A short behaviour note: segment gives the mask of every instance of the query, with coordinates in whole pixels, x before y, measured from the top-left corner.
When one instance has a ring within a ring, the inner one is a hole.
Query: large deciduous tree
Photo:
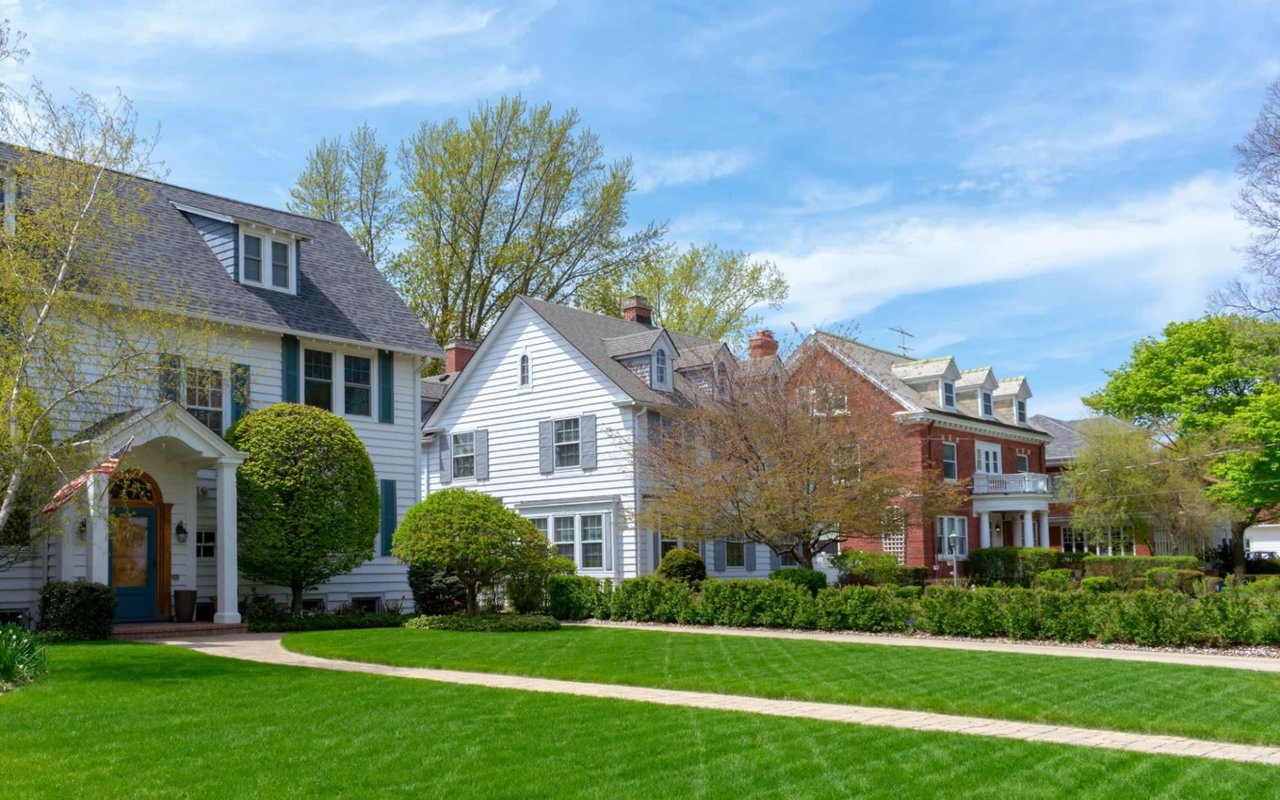
[[[507,97],[493,104],[482,104],[464,121],[424,122],[417,133],[401,144],[398,163],[403,185],[407,248],[394,259],[388,271],[405,298],[437,340],[482,337],[500,313],[517,294],[558,302],[572,301],[581,287],[593,281],[627,274],[651,254],[663,234],[662,226],[653,225],[627,232],[627,195],[632,188],[631,163],[625,159],[607,163],[596,135],[582,126],[575,110],[556,116],[549,105],[533,106],[519,97]]]
[[[1130,360],[1112,373],[1106,387],[1085,398],[1085,404],[1098,411],[1134,423],[1186,461],[1205,464],[1206,480],[1216,481],[1208,490],[1209,496],[1227,505],[1233,517],[1233,554],[1236,572],[1244,573],[1243,530],[1280,504],[1280,472],[1269,474],[1270,454],[1280,440],[1264,441],[1269,433],[1268,414],[1280,411],[1280,405],[1269,402],[1280,374],[1280,322],[1240,316],[1211,316],[1196,320],[1169,324],[1161,335],[1136,342]],[[1134,469],[1152,469],[1147,461],[1133,464]]]
[[[1253,128],[1236,148],[1238,163],[1237,171],[1243,182],[1236,204],[1237,213],[1253,228],[1253,237],[1247,250],[1248,260],[1245,271],[1253,280],[1236,280],[1213,297],[1215,303],[1222,307],[1270,317],[1280,316],[1280,79],[1267,86],[1263,107],[1257,117]]]
[[[460,488],[450,488],[430,493],[426,499],[409,509],[393,536],[393,554],[412,565],[419,567],[428,566],[457,577],[464,587],[468,613],[475,613],[478,609],[480,591],[515,571],[527,571],[532,564],[551,564],[552,553],[546,537],[532,523],[491,495]]]
[[[640,446],[640,460],[646,475],[645,498],[638,519],[642,526],[691,543],[732,537],[767,546],[779,556],[792,556],[800,566],[812,567],[814,557],[838,537],[877,540],[903,526],[918,526],[962,500],[957,488],[943,482],[938,472],[921,468],[919,444],[894,418],[875,390],[816,363],[789,384],[779,376],[734,378],[728,394],[674,414]]]
[[[157,174],[151,156],[154,139],[139,134],[133,106],[123,96],[110,103],[80,92],[63,103],[37,82],[25,89],[0,84],[0,141],[6,142],[0,173],[6,196],[0,239],[0,451],[0,571],[33,556],[35,543],[50,530],[39,510],[55,488],[102,455],[76,440],[74,432],[154,394],[165,354],[216,364],[216,327],[190,315],[187,292],[159,278],[153,264],[132,261],[130,242],[147,229],[148,186],[136,177]],[[6,24],[0,25],[0,64],[21,57],[20,36]]]
[[[237,422],[227,433],[228,443],[247,454],[237,474],[239,521],[238,562],[241,573],[253,580],[291,588],[293,612],[301,611],[303,592],[372,558],[373,547],[379,528],[379,496],[373,465],[362,441],[344,419],[323,410],[304,405],[280,403],[251,413]]]
[[[672,330],[722,341],[743,340],[762,321],[756,310],[762,307],[778,308],[788,295],[787,282],[774,262],[753,258],[746,252],[729,250],[713,245],[692,245],[682,250],[664,247],[626,274],[599,281],[589,286],[578,302],[590,310],[615,316],[619,315],[623,298],[637,293],[653,302],[655,323]]]

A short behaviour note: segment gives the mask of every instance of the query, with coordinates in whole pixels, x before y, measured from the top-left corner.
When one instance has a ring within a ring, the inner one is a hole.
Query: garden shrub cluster
[[[815,596],[822,589],[827,587],[826,575],[818,570],[796,567],[775,570],[767,576],[771,580],[778,580],[787,581],[805,588]]]
[[[319,631],[332,630],[400,627],[408,617],[397,611],[371,613],[348,609],[335,613],[320,611],[308,611],[294,612],[284,605],[267,596],[251,594],[240,604],[240,611],[249,631],[254,633]]]
[[[658,576],[666,579],[680,581],[692,586],[700,583],[706,579],[706,569],[704,559],[697,552],[687,548],[673,548],[663,556],[656,571]]]
[[[610,604],[612,592],[612,581],[607,579],[603,581],[588,576],[570,575],[552,575],[549,580],[547,589],[548,597],[548,608],[550,615],[560,620],[607,619],[610,615]]]
[[[1142,579],[1145,585],[1145,575],[1150,570],[1164,568],[1178,570],[1200,570],[1200,560],[1193,556],[1103,556],[1087,555],[1083,561],[1085,577],[1102,576],[1112,577],[1120,587],[1134,586],[1134,579]]]
[[[17,625],[0,625],[0,694],[11,687],[32,682],[47,671],[47,651],[45,645],[37,635]]]
[[[1123,592],[1109,575],[1084,578],[1081,590],[1048,588],[1044,584],[1062,583],[1057,575],[1041,579],[1038,587],[979,587],[851,586],[821,589],[816,595],[790,581],[728,580],[705,582],[698,592],[683,583],[649,576],[624,581],[610,594],[599,587],[561,578],[556,581],[556,616],[565,619],[586,618],[590,606],[603,609],[615,620],[646,622],[881,632],[926,632],[943,636],[1119,642],[1150,646],[1220,646],[1280,643],[1280,578],[1211,591],[1202,581],[1189,593],[1162,588]]]
[[[891,585],[903,582],[900,568],[895,554],[891,553],[846,549],[833,557],[832,563],[839,570],[841,585]]]
[[[116,607],[115,591],[105,584],[80,581],[54,581],[45,585],[41,591],[39,605],[39,629],[46,640],[54,641],[70,641],[108,639],[112,633]]]
[[[522,632],[558,630],[561,626],[558,620],[549,616],[534,614],[511,614],[481,613],[477,614],[426,615],[410,618],[403,626],[407,628],[467,632]]]
[[[408,582],[413,597],[415,613],[422,615],[435,615],[453,613],[466,607],[466,590],[459,578],[448,570],[427,562],[422,562],[408,565]]]
[[[1032,586],[1038,574],[1059,568],[1062,554],[1049,548],[1029,547],[990,547],[973,550],[969,556],[971,582],[976,585]]]

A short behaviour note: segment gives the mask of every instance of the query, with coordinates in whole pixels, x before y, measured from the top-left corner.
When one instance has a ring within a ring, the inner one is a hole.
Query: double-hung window
[[[242,239],[242,247],[240,279],[242,283],[256,285],[284,291],[293,291],[293,254],[295,246],[292,242],[273,238],[265,233],[256,233],[244,232]]]
[[[244,251],[241,277],[243,282],[250,283],[262,283],[262,249],[263,241],[261,237],[247,234],[244,237],[243,247]]]
[[[942,381],[941,386],[941,397],[942,403],[945,408],[955,408],[955,386],[954,382],[946,381]]]
[[[660,348],[655,351],[654,360],[654,379],[653,384],[655,388],[665,387],[668,382],[668,356],[665,349]]]
[[[216,551],[216,531],[206,529],[196,531],[196,558],[211,558],[215,557]]]
[[[729,540],[725,542],[725,564],[726,568],[744,568],[746,563],[745,554],[745,550],[746,544],[742,541]]]
[[[1019,473],[1026,473],[1030,472],[1029,465],[1029,458],[1028,454],[1022,453],[1016,454],[1016,471]]]
[[[187,368],[186,373],[186,409],[203,424],[215,433],[221,435],[223,430],[223,395],[222,374],[219,370],[196,368]]]
[[[581,560],[579,565],[585,569],[600,569],[604,567],[604,531],[603,516],[598,514],[580,516],[581,536]]]
[[[1025,400],[1020,399],[1016,401],[1016,417],[1018,424],[1027,424],[1027,406]]]
[[[959,516],[939,516],[936,520],[937,554],[946,558],[967,556],[968,540],[968,518]]]
[[[581,438],[580,419],[576,417],[554,421],[554,456],[556,468],[571,468],[580,466],[581,454],[580,450]]]
[[[958,468],[956,442],[942,442],[942,462],[943,476],[945,480],[953,481],[958,479]]]
[[[331,352],[304,350],[304,404],[332,411],[333,399],[333,357]]]
[[[994,409],[992,393],[983,391],[981,394],[981,412],[983,416],[990,417],[994,416]]]
[[[1001,449],[999,445],[981,442],[977,442],[976,449],[977,471],[988,474],[1001,474]]]
[[[290,245],[277,241],[271,241],[271,283],[273,287],[283,289],[290,289]]]
[[[371,358],[346,355],[344,359],[344,412],[349,415],[370,416],[371,412],[372,380]]]
[[[470,478],[475,476],[475,449],[474,432],[452,434],[452,469],[454,478]]]
[[[538,530],[548,536],[557,556],[573,561],[582,570],[604,570],[606,566],[609,521],[606,513],[578,513],[567,511],[562,513],[551,512],[545,516],[528,517]]]
[[[553,542],[558,556],[575,560],[575,517],[568,516],[554,518],[554,538]]]

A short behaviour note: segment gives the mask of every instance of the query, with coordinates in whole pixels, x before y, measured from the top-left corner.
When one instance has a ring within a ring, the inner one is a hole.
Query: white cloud
[[[749,166],[753,160],[750,154],[743,149],[707,150],[693,152],[635,157],[636,191],[643,193],[666,187],[709,182],[741,172]]]
[[[1136,317],[1164,320],[1191,315],[1203,308],[1206,293],[1239,270],[1239,257],[1234,248],[1244,241],[1247,233],[1230,208],[1236,184],[1224,175],[1206,175],[1162,192],[1115,205],[1055,213],[991,214],[947,209],[898,221],[883,215],[868,221],[834,220],[818,231],[794,230],[789,245],[756,254],[776,261],[790,282],[792,299],[778,317],[798,321],[854,318],[892,299],[926,291],[989,284],[1040,275],[1071,273],[1074,280],[1096,281],[1099,287],[1098,303],[1127,303]]]
[[[541,80],[541,71],[536,68],[516,69],[501,65],[473,70],[459,70],[446,81],[432,78],[422,78],[379,88],[371,92],[359,92],[329,99],[338,107],[352,109],[368,109],[400,105],[435,105],[465,101],[509,90],[523,88]]]

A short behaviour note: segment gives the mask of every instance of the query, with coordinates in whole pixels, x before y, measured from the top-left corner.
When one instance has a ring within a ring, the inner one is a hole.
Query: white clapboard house
[[[560,554],[575,560],[579,574],[619,579],[652,573],[665,551],[679,544],[652,531],[637,529],[632,517],[644,502],[645,477],[639,469],[636,446],[663,417],[689,405],[697,392],[716,392],[741,366],[724,343],[653,326],[651,306],[642,296],[628,299],[621,318],[594,314],[522,296],[509,305],[482,342],[455,341],[446,346],[446,376],[424,379],[422,389],[425,408],[423,492],[459,486],[494,495],[542,528]],[[731,539],[703,544],[710,574],[721,577],[764,577],[774,564],[769,548]],[[753,368],[779,368],[774,339],[763,333],[752,340]]]
[[[349,422],[368,448],[382,493],[381,528],[373,559],[307,594],[308,603],[333,608],[344,603],[371,605],[408,596],[405,567],[389,555],[391,534],[404,511],[418,500],[421,472],[419,375],[426,360],[444,354],[392,288],[340,225],[156,182],[147,182],[142,208],[147,228],[129,242],[121,258],[154,272],[166,286],[191,298],[189,308],[228,324],[227,363],[216,368],[169,358],[153,395],[93,423],[87,432],[102,455],[133,440],[125,465],[139,471],[126,493],[95,476],[84,497],[57,512],[61,532],[26,563],[0,573],[0,612],[32,612],[41,586],[50,580],[92,580],[116,587],[119,621],[163,620],[171,615],[174,591],[196,589],[205,605],[216,600],[215,623],[239,623],[238,601],[250,592],[286,597],[284,588],[249,585],[237,576],[236,470],[244,458],[222,438],[228,426],[248,411],[283,401],[305,403],[329,409]],[[124,515],[138,536],[109,537],[110,515]]]

